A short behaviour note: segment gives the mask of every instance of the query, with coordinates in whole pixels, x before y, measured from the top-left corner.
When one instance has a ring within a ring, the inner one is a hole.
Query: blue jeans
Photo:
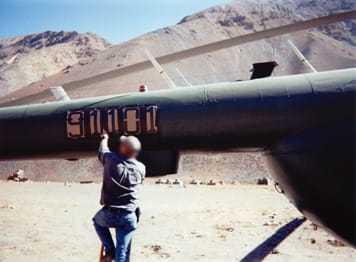
[[[104,207],[97,212],[93,219],[95,229],[104,247],[106,254],[110,254],[115,255],[115,262],[129,262],[131,243],[134,231],[137,227],[137,218],[135,212],[131,212],[123,210],[114,210]],[[115,228],[116,232],[116,249],[109,229],[110,228]]]

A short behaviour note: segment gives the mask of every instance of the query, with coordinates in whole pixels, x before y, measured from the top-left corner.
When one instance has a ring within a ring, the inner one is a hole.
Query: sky
[[[93,32],[103,37],[112,43],[119,43],[153,30],[163,27],[175,24],[184,17],[212,6],[231,2],[231,0],[0,0],[0,38],[41,32],[47,30],[58,31],[62,30],[66,31]]]

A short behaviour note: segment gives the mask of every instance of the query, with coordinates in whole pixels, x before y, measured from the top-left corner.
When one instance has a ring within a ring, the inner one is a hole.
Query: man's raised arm
[[[100,144],[98,152],[98,157],[101,163],[104,164],[105,160],[105,155],[111,153],[108,143],[109,143],[109,137],[108,135],[104,130],[104,134],[100,137],[102,138]]]

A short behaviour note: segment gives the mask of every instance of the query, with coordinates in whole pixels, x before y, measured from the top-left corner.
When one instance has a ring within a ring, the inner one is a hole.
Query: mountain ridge
[[[299,21],[343,11],[349,11],[356,8],[356,3],[352,0],[341,0],[336,2],[307,0],[259,0],[234,1],[225,5],[212,7],[197,13],[184,17],[175,25],[158,29],[120,44],[111,46],[101,52],[94,58],[84,63],[75,64],[66,70],[54,75],[46,77],[40,81],[29,86],[4,98],[0,98],[0,104],[11,105],[15,99],[22,98],[13,104],[18,104],[49,101],[53,99],[48,93],[43,96],[34,95],[52,86],[74,83],[81,79],[112,71],[117,68],[141,61],[146,60],[143,49],[147,47],[154,56],[162,55],[203,44]],[[300,64],[286,41],[291,38],[318,70],[328,70],[356,66],[356,23],[352,21],[343,22],[285,36],[277,37],[248,44],[171,64],[165,66],[166,70],[178,85],[185,85],[177,71],[177,67],[192,84],[212,83],[222,81],[233,81],[237,79],[248,79],[251,63],[269,60],[277,60],[279,67],[275,70],[275,75],[282,75],[306,72],[307,68]],[[152,89],[166,88],[166,84],[153,69],[142,72],[97,83],[90,83],[84,87],[68,90],[72,98],[102,95],[106,95],[137,90],[137,86],[143,83],[150,85]]]
[[[95,56],[101,51],[110,46],[108,42],[102,38],[92,33],[79,33],[75,31],[68,32],[60,31],[44,31],[46,32],[37,33],[21,36],[0,39],[0,96],[21,88],[33,82],[39,81],[45,77],[55,74],[66,67],[71,66],[84,60]]]

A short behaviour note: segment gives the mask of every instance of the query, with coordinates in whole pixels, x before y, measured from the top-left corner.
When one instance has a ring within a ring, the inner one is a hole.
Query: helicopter
[[[291,33],[327,24],[356,18],[356,11],[349,11],[230,38],[155,58],[147,52],[148,60],[67,84],[62,88],[52,90],[59,101],[49,103],[2,107],[0,111],[0,160],[56,158],[74,160],[95,155],[99,139],[104,130],[110,134],[112,145],[122,135],[136,135],[145,147],[139,158],[146,164],[148,175],[163,175],[177,173],[180,152],[192,150],[204,152],[261,151],[267,155],[274,179],[292,202],[308,219],[325,228],[355,247],[356,243],[356,138],[355,118],[356,114],[356,68],[319,72],[311,68],[312,73],[275,77],[270,77],[276,62],[255,63],[251,80],[191,86],[187,88],[176,87],[162,90],[130,93],[102,97],[71,99],[64,90],[73,86],[83,86],[147,69],[153,65],[163,77],[169,80],[161,65],[255,41]],[[295,52],[301,60],[308,64],[299,51]]]

